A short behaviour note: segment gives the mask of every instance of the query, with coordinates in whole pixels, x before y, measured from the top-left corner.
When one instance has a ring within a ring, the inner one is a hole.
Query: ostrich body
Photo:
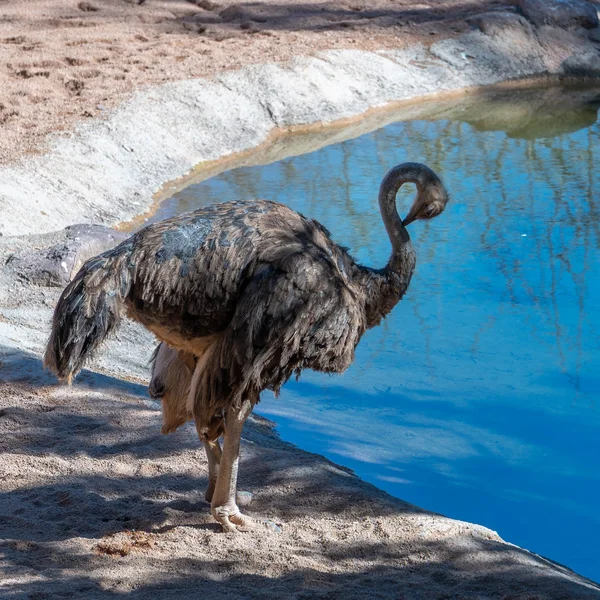
[[[113,249],[89,260],[65,289],[56,308],[44,363],[61,378],[70,381],[106,336],[118,326],[123,308],[129,317],[143,324],[163,342],[155,351],[150,393],[163,402],[163,433],[168,433],[192,418],[209,457],[209,486],[206,496],[216,520],[229,532],[252,524],[236,507],[236,490],[241,430],[263,389],[277,391],[292,376],[307,368],[330,373],[341,373],[352,363],[356,346],[366,330],[379,324],[406,292],[417,261],[406,227],[413,220],[433,218],[444,210],[448,196],[439,178],[427,166],[407,162],[390,170],[381,183],[379,197],[380,211],[393,248],[390,259],[382,270],[357,265],[345,248],[334,243],[325,227],[278,203],[262,200],[222,203],[149,225]],[[396,193],[404,182],[416,183],[417,196],[404,222],[396,210]],[[223,449],[217,439],[223,435]]]

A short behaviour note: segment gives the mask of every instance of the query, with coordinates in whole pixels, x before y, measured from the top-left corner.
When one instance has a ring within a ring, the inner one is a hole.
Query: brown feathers
[[[71,378],[109,333],[118,326],[122,309],[175,349],[158,348],[150,391],[166,403],[164,429],[168,432],[193,415],[199,432],[209,441],[222,431],[223,416],[231,405],[239,407],[247,397],[256,401],[261,391],[269,388],[276,393],[291,376],[306,368],[335,373],[343,372],[353,361],[355,348],[366,329],[377,325],[405,293],[415,268],[415,253],[395,206],[395,195],[403,181],[415,181],[419,192],[412,212],[426,214],[432,198],[443,208],[448,196],[436,175],[425,166],[407,162],[388,172],[380,191],[380,205],[393,250],[386,268],[379,271],[357,265],[345,249],[334,243],[325,227],[280,204],[264,200],[222,203],[149,225],[113,249],[87,262],[63,293],[55,311],[52,334],[46,351],[45,364],[62,378]],[[181,395],[189,396],[184,405]]]

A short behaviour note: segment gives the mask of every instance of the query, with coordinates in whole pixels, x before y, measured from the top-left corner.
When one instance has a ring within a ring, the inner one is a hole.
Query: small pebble
[[[262,521],[262,525],[267,529],[273,533],[277,533],[278,534],[282,532],[282,527],[273,521],[269,520]]]
[[[247,506],[252,502],[253,494],[247,491],[238,491],[236,494],[236,501],[238,505],[242,507]]]

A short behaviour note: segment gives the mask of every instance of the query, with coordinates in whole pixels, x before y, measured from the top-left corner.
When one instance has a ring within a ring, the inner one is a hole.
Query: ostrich
[[[381,270],[358,265],[345,248],[334,243],[325,227],[281,204],[265,200],[224,202],[151,224],[112,249],[87,261],[63,292],[56,307],[43,364],[68,383],[105,338],[119,326],[122,311],[145,326],[162,342],[155,351],[150,393],[163,399],[163,433],[168,433],[192,418],[209,460],[209,486],[206,493],[213,516],[227,532],[253,527],[253,521],[241,513],[235,500],[242,426],[265,388],[277,393],[289,378],[307,368],[330,373],[341,373],[351,365],[357,344],[366,330],[379,324],[406,293],[417,261],[406,226],[417,219],[430,219],[443,212],[449,197],[439,177],[427,166],[417,163],[404,163],[391,169],[382,180],[379,195],[380,212],[393,249],[388,262]],[[417,193],[407,217],[402,221],[396,209],[396,194],[405,182],[416,183]]]

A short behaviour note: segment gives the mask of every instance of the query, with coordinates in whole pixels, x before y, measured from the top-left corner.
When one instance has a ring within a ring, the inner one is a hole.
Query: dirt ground
[[[51,132],[69,129],[75,121],[101,116],[106,109],[115,106],[132,91],[143,86],[205,76],[247,64],[286,60],[294,56],[311,54],[320,50],[343,48],[374,50],[402,47],[417,42],[427,43],[467,31],[466,16],[507,5],[499,0],[433,0],[421,3],[410,0],[340,0],[327,2],[280,0],[237,4],[231,0],[90,0],[0,0],[0,127],[0,164],[6,164],[24,153],[43,149],[44,137]]]

